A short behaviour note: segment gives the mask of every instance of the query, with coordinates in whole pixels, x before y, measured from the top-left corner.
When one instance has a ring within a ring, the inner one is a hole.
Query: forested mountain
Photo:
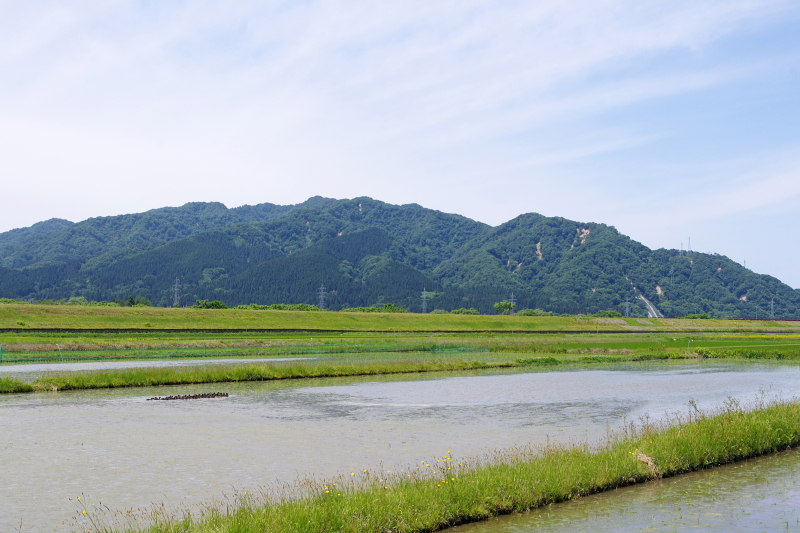
[[[16,229],[11,230],[0,234],[0,248],[19,243],[35,235],[40,235],[59,231],[75,224],[67,220],[54,218],[46,221],[39,222],[29,227]]]
[[[0,234],[0,266],[8,268],[18,268],[48,261],[66,261],[95,259],[95,263],[112,262],[122,256],[130,255],[212,229],[248,222],[267,222],[299,208],[327,205],[335,200],[314,197],[301,204],[282,206],[267,203],[230,209],[220,203],[189,203],[179,207],[168,207],[135,214],[92,218],[76,224],[60,219],[55,219]]]
[[[330,309],[391,303],[419,312],[422,288],[430,292],[429,309],[475,307],[484,312],[493,312],[492,303],[514,294],[519,308],[539,308],[560,313],[591,313],[605,309],[624,311],[627,300],[634,316],[704,314],[728,317],[766,316],[774,299],[775,317],[800,317],[800,292],[769,276],[755,274],[721,255],[648,249],[607,225],[525,214],[497,227],[414,205],[395,206],[367,198],[335,200],[316,197],[294,207],[265,204],[229,209],[218,203],[195,203],[138,214],[95,218],[76,224],[55,219],[0,235],[0,297],[40,300],[83,296],[91,300],[125,299],[130,295],[148,297],[155,305],[171,305],[173,280],[180,278],[183,304],[199,299],[222,300],[227,304],[316,303],[318,287],[326,286]]]

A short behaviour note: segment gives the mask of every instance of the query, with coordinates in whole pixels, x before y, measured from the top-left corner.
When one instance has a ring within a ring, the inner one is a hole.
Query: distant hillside
[[[14,229],[0,234],[0,249],[23,242],[27,239],[33,236],[56,232],[74,225],[74,223],[67,220],[54,218],[46,221],[40,222],[26,228]]]
[[[769,276],[758,275],[723,256],[647,248],[606,225],[527,213],[496,227],[412,204],[397,206],[365,198],[333,200],[316,197],[294,207],[265,204],[229,209],[219,203],[196,203],[131,215],[95,218],[77,224],[53,220],[0,235],[0,296],[36,300],[83,296],[92,300],[126,299],[129,295],[148,297],[155,305],[171,305],[174,278],[181,279],[183,304],[200,299],[221,299],[229,305],[248,303],[316,303],[319,285],[327,287],[327,304],[333,309],[393,302],[419,312],[423,287],[431,293],[429,309],[475,307],[486,313],[493,312],[492,303],[514,294],[519,308],[539,308],[560,313],[592,313],[606,308],[623,312],[628,301],[634,316],[678,316],[703,312],[722,317],[765,317],[774,298],[775,317],[800,318],[800,292]]]
[[[0,266],[8,268],[18,268],[49,261],[63,261],[97,259],[108,253],[111,262],[122,255],[129,255],[216,228],[250,222],[264,222],[273,220],[295,209],[314,206],[323,206],[335,200],[314,197],[302,204],[282,206],[267,203],[230,209],[219,203],[189,203],[179,207],[169,207],[151,210],[143,213],[94,218],[75,224],[65,220],[55,219],[0,234]]]

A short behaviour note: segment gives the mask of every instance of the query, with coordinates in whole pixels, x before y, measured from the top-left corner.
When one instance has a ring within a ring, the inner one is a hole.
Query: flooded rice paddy
[[[236,489],[253,490],[280,480],[289,481],[304,474],[327,476],[369,467],[391,468],[442,455],[449,449],[456,456],[476,455],[494,448],[530,443],[583,441],[603,438],[608,428],[648,413],[656,419],[666,412],[685,411],[688,400],[695,400],[700,407],[719,407],[730,395],[744,401],[764,391],[794,396],[800,384],[800,368],[790,366],[705,363],[625,366],[619,369],[528,373],[514,372],[455,373],[120,389],[0,396],[0,533],[10,533],[22,525],[22,531],[64,531],[77,509],[69,499],[83,493],[90,504],[102,503],[113,509],[135,508],[162,501],[170,508],[195,505]],[[218,390],[230,393],[228,398],[148,403],[147,397],[175,394],[196,394]]]

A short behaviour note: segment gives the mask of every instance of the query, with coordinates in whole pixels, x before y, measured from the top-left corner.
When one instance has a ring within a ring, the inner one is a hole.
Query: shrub
[[[618,318],[622,317],[622,314],[617,311],[613,310],[600,310],[591,316],[596,317]]]
[[[448,311],[441,309],[434,309],[434,310],[429,313],[431,314],[449,314]]]
[[[545,311],[538,309],[524,309],[514,313],[519,316],[554,316],[554,313],[551,311]]]
[[[707,313],[704,313],[700,314],[690,314],[682,318],[689,319],[709,319],[712,317]]]
[[[195,305],[191,306],[192,308],[203,309],[228,309],[227,305],[223,302],[218,300],[209,301],[205,300],[197,300]]]
[[[455,309],[450,312],[452,314],[461,314],[474,315],[478,315],[480,314],[478,310],[474,308],[468,308],[470,309],[462,308],[458,308],[460,309]]]
[[[403,308],[390,303],[389,303],[379,307],[361,307],[347,308],[341,309],[341,312],[367,312],[390,313],[405,313],[408,311]]]
[[[267,305],[253,304],[236,306],[234,309],[252,310],[273,310],[296,311],[320,311],[322,309],[316,305],[302,303],[300,304],[273,304]]]

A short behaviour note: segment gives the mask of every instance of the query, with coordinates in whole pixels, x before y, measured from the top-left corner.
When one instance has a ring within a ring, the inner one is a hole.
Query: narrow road
[[[648,311],[648,318],[664,318],[664,317],[653,304],[642,295],[641,294],[637,297],[643,301]]]

